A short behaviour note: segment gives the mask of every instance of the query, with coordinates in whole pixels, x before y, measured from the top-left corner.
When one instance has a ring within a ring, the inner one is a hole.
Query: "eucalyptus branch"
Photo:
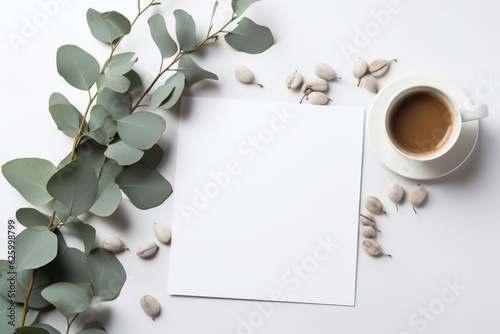
[[[24,295],[24,300],[23,311],[21,320],[20,325],[21,327],[24,326],[29,307],[28,304],[33,288],[36,277],[37,271],[36,269],[33,269],[32,275],[28,289],[25,296]]]

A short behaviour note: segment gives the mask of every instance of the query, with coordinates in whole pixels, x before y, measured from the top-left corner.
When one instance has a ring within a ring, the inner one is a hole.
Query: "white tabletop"
[[[360,250],[358,257],[356,304],[351,307],[282,303],[260,304],[250,301],[168,296],[169,246],[162,247],[152,260],[142,261],[131,251],[119,255],[129,276],[120,296],[115,301],[102,303],[78,318],[81,323],[99,319],[110,333],[181,333],[185,334],[350,333],[410,334],[418,333],[496,333],[500,331],[497,313],[500,290],[497,257],[500,252],[498,206],[500,183],[497,173],[500,168],[499,148],[500,66],[500,45],[498,41],[500,3],[492,0],[439,1],[423,0],[288,1],[264,0],[253,5],[246,14],[256,22],[271,27],[276,44],[262,55],[249,55],[235,51],[222,42],[208,47],[196,58],[201,66],[217,74],[220,81],[200,82],[185,92],[191,96],[297,103],[301,94],[287,90],[284,83],[287,75],[297,70],[307,77],[312,77],[315,63],[325,62],[334,67],[343,80],[331,84],[329,93],[334,105],[369,107],[375,95],[357,86],[351,71],[353,59],[398,58],[380,82],[382,87],[398,77],[413,73],[432,73],[453,81],[475,102],[489,104],[490,118],[481,121],[478,144],[466,163],[449,175],[430,181],[421,181],[428,191],[428,200],[416,215],[407,200],[396,213],[386,195],[388,185],[395,180],[409,191],[418,181],[400,177],[387,169],[376,157],[365,140],[361,196],[377,195],[388,208],[389,215],[377,219],[381,233],[378,240],[393,257],[372,258]],[[108,52],[90,36],[84,15],[89,6],[101,11],[115,9],[131,17],[136,9],[136,1],[110,1],[28,0],[8,3],[1,12],[2,106],[3,119],[0,123],[1,164],[18,157],[42,157],[57,163],[70,149],[71,141],[57,130],[47,110],[48,97],[55,91],[63,93],[77,105],[85,105],[86,95],[68,86],[55,70],[55,52],[62,44],[76,44],[103,60]],[[108,220],[92,218],[87,220],[98,229],[98,241],[110,235],[121,236],[133,250],[141,242],[151,239],[151,223],[155,221],[170,223],[172,200],[148,211],[140,211],[125,200],[120,210]],[[137,69],[147,78],[158,68],[158,54],[150,39],[149,29],[143,17],[122,46],[126,51],[136,51],[139,58]],[[170,17],[173,9],[182,8],[194,16],[201,36],[208,23],[213,5],[211,1],[186,1],[172,0],[154,8]],[[176,110],[164,113],[168,127],[160,143],[168,153],[161,166],[161,173],[173,181],[175,161]],[[0,205],[1,219],[6,222],[19,207],[29,206],[4,179],[0,178],[3,199]],[[155,295],[162,303],[162,313],[154,322],[139,307],[139,297],[147,293]],[[233,69],[239,65],[248,66],[265,88],[238,83],[233,76]],[[43,319],[62,330],[65,320],[56,312]],[[0,239],[1,252],[6,252],[5,239]]]

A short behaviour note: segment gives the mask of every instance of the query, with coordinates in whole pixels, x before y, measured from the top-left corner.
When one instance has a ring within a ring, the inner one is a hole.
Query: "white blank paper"
[[[177,295],[344,305],[354,305],[363,135],[364,112],[363,108],[273,103],[202,98],[183,98],[179,126],[176,175],[174,185],[173,234],[168,286],[170,294]]]

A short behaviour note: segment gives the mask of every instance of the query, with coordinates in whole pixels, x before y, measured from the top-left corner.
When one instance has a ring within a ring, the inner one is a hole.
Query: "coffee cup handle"
[[[475,105],[469,108],[461,110],[462,120],[464,122],[475,120],[487,117],[489,114],[489,110],[487,105],[485,104],[478,104],[480,105]]]

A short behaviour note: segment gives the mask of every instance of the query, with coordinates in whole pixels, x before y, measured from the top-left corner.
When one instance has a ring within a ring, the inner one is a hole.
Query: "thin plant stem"
[[[23,310],[22,316],[20,324],[20,327],[24,327],[26,319],[28,310],[29,309],[28,304],[33,288],[36,277],[37,271],[35,268],[32,273],[32,275],[28,289],[27,293],[24,297],[24,301]]]

